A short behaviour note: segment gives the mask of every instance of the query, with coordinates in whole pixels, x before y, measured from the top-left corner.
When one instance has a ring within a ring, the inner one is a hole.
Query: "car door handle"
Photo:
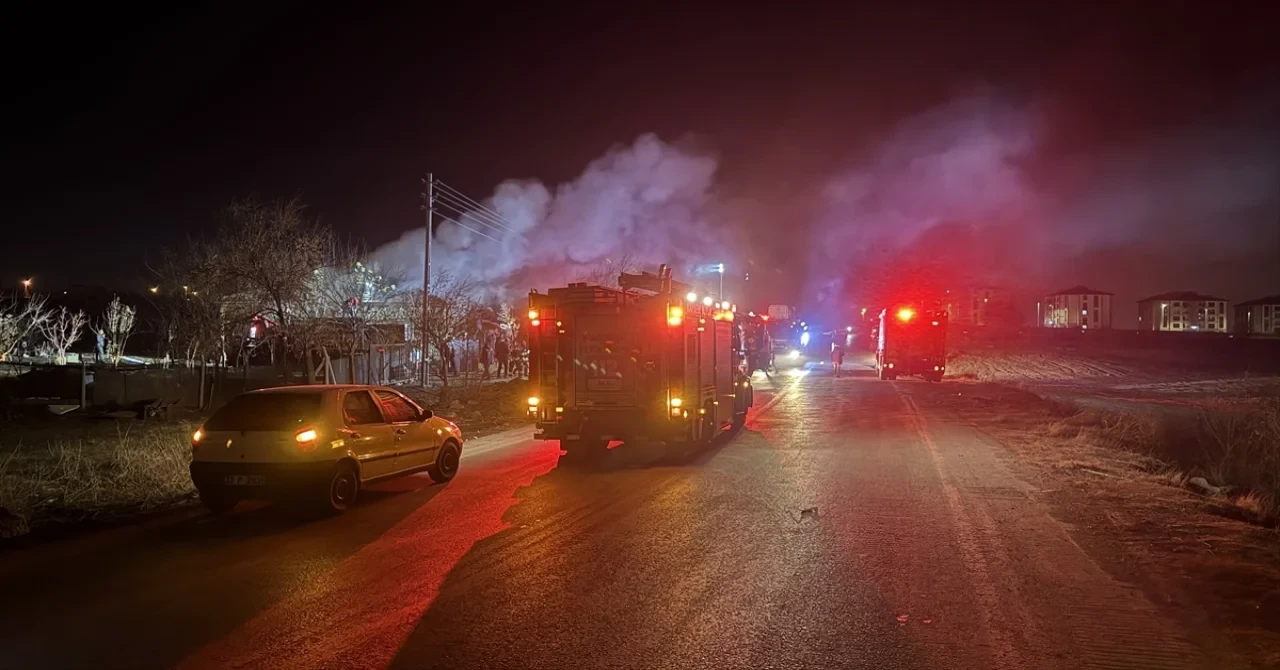
[[[361,439],[361,435],[359,432],[351,430],[340,430],[339,432],[351,439]]]
[[[396,435],[405,435],[406,431],[402,428],[398,428],[394,431]]]

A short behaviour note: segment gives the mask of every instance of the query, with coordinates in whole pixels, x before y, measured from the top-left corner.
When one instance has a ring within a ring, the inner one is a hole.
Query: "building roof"
[[[1108,292],[1095,290],[1082,285],[1077,285],[1070,288],[1047,294],[1048,296],[1065,295],[1115,295]]]
[[[1161,300],[1194,301],[1225,301],[1225,299],[1221,298],[1197,293],[1193,291],[1171,291],[1164,293],[1155,295],[1139,300],[1139,303]]]
[[[1277,294],[1240,303],[1237,303],[1236,307],[1244,307],[1262,305],[1280,305],[1280,294]]]

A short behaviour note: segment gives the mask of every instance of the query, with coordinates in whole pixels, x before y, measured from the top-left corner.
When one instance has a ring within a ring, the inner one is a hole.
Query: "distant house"
[[[1039,326],[1050,328],[1064,328],[1099,329],[1112,327],[1112,300],[1113,294],[1078,285],[1045,296],[1042,303]]]
[[[1139,329],[1146,330],[1163,331],[1227,332],[1227,300],[1188,291],[1175,291],[1152,296],[1138,301],[1139,321]]]
[[[1246,301],[1235,306],[1235,333],[1249,335],[1280,335],[1280,295],[1273,295],[1267,297]]]

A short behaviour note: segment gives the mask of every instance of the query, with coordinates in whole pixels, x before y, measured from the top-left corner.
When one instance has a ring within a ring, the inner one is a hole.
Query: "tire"
[[[889,380],[890,378],[887,367],[880,366],[878,370],[878,376],[880,380]]]
[[[436,484],[446,483],[455,477],[458,471],[460,459],[460,451],[454,441],[448,441],[439,449],[435,463],[427,468],[427,473]]]
[[[706,413],[702,415],[704,417],[701,423],[701,433],[699,441],[702,444],[708,444],[713,440],[716,435],[715,406],[708,402],[705,408]]]
[[[331,471],[319,500],[319,507],[322,512],[329,514],[335,514],[345,512],[353,505],[359,493],[360,485],[358,471],[352,463],[343,462],[336,465]]]
[[[203,506],[213,514],[223,514],[230,511],[238,504],[239,500],[222,492],[214,490],[200,490],[198,495]]]

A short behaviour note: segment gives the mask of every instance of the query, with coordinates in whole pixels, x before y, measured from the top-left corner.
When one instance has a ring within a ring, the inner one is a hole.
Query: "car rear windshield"
[[[257,393],[237,396],[213,415],[205,425],[207,431],[270,431],[295,429],[312,420],[319,414],[321,395],[314,393]]]

